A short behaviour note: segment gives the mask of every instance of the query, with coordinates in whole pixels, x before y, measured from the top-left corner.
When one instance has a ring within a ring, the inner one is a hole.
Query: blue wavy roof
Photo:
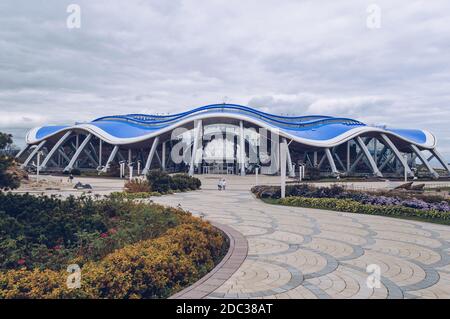
[[[212,104],[193,109],[189,111],[175,114],[165,115],[132,114],[122,115],[115,115],[98,118],[88,123],[79,123],[89,125],[97,128],[115,138],[120,139],[130,139],[142,137],[176,124],[183,120],[191,118],[203,114],[207,116],[210,113],[215,116],[220,116],[220,114],[238,117],[241,115],[254,120],[265,123],[269,126],[277,128],[291,136],[314,141],[326,141],[337,137],[357,127],[367,127],[367,125],[354,119],[319,115],[299,116],[286,116],[271,114],[245,106],[233,104]],[[427,136],[422,130],[406,129],[386,129],[386,131],[419,144],[427,143]],[[36,130],[34,140],[40,140],[72,126],[46,126]]]

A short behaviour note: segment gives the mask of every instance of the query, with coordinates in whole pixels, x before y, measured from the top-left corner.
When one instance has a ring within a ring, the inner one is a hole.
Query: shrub
[[[89,262],[82,267],[81,288],[70,290],[66,287],[67,272],[62,271],[40,270],[11,270],[0,274],[0,298],[162,298],[167,297],[204,276],[221,258],[227,249],[227,243],[224,239],[222,234],[208,223],[199,220],[190,216],[185,216],[185,224],[169,230],[159,238],[143,241],[127,246],[108,255],[99,262]]]
[[[150,170],[147,175],[147,179],[150,186],[152,190],[160,193],[164,193],[168,192],[171,188],[170,187],[171,179],[169,174],[160,170]]]
[[[161,196],[161,194],[157,192],[146,192],[136,193],[118,192],[114,192],[109,195],[109,198],[114,199],[122,200],[125,199],[129,200],[140,199],[146,199],[153,196]]]
[[[152,190],[148,181],[137,178],[134,179],[125,183],[124,188],[125,186],[125,192],[130,193],[148,193],[152,191]]]
[[[192,177],[186,174],[176,174],[172,176],[160,170],[152,170],[148,172],[147,177],[148,182],[152,190],[163,194],[168,192],[177,190],[182,191],[199,189],[201,186],[201,182],[198,178]]]
[[[364,192],[347,190],[342,187],[337,185],[333,185],[329,187],[314,187],[304,183],[299,185],[290,185],[286,187],[286,196],[297,196],[309,198],[323,198],[350,199],[365,204],[380,205],[384,206],[387,205],[409,207],[424,210],[432,210],[446,212],[450,212],[450,202],[444,198],[439,196],[427,196],[420,194],[382,191],[372,192]],[[276,199],[280,198],[281,194],[279,186],[258,186],[251,189],[258,198],[267,198]]]
[[[158,205],[124,201],[120,198],[112,198],[101,200],[95,200],[85,197],[77,199],[70,196],[67,200],[62,200],[52,197],[37,197],[29,195],[5,194],[0,193],[0,269],[13,269],[18,267],[37,268],[48,268],[57,270],[74,258],[78,258],[81,262],[100,259],[115,249],[136,241],[157,237],[170,228],[179,225],[185,213]]]
[[[3,152],[0,152],[0,189],[14,189],[20,186],[20,176],[19,172],[15,168],[15,163],[14,158],[8,155],[4,155]],[[0,151],[5,151],[10,149],[13,142],[11,134],[7,134],[0,132]]]
[[[445,223],[450,223],[450,214],[446,212],[442,212],[434,210],[422,210],[413,208],[394,205],[388,205],[384,206],[361,203],[350,199],[320,198],[292,197],[287,197],[276,202],[283,205],[331,210],[354,213],[377,215],[391,216],[426,219],[434,219],[442,221]]]

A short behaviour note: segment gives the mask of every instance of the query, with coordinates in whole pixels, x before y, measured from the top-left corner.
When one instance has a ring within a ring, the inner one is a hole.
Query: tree
[[[16,171],[14,158],[8,155],[6,155],[8,150],[10,149],[13,142],[12,139],[12,135],[0,132],[0,189],[14,189],[20,187],[20,175]]]

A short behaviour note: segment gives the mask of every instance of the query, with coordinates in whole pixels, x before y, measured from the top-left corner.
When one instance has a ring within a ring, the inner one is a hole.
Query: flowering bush
[[[334,185],[330,187],[316,187],[305,184],[299,185],[286,186],[286,196],[298,196],[308,198],[323,198],[350,199],[365,204],[384,206],[399,206],[412,208],[420,210],[431,210],[443,212],[450,212],[450,205],[449,201],[442,197],[432,196],[425,196],[418,194],[413,194],[394,192],[388,192],[382,191],[373,193],[347,190],[340,186]],[[276,186],[258,186],[251,189],[259,198],[271,198],[276,199],[280,198],[280,188]]]
[[[5,194],[0,192],[0,270],[13,269],[20,267],[58,270],[65,267],[72,260],[76,259],[78,263],[83,263],[89,260],[99,260],[116,249],[123,247],[128,244],[160,236],[170,228],[177,227],[183,220],[184,212],[154,204],[146,204],[123,200],[119,198],[111,198],[100,200],[83,197],[78,199],[71,197],[66,200],[62,200],[54,197],[37,197],[29,195]]]
[[[278,203],[283,205],[304,207],[321,209],[334,210],[344,212],[391,216],[414,218],[418,218],[428,220],[435,220],[446,224],[450,224],[450,214],[447,212],[432,210],[424,210],[401,206],[387,205],[381,205],[365,204],[349,199],[321,198],[293,197],[288,197],[277,200]]]
[[[125,192],[130,193],[148,193],[152,191],[152,190],[148,181],[137,178],[136,178],[129,181],[124,184]]]
[[[5,298],[157,298],[166,297],[199,279],[214,267],[226,252],[228,244],[222,233],[208,223],[180,209],[170,208],[155,204],[147,204],[110,198],[96,201],[86,197],[78,199],[71,197],[66,200],[49,197],[36,197],[28,195],[0,194],[0,288],[0,299]],[[67,272],[66,266],[76,263],[82,268],[82,285],[80,289],[70,289],[66,287]]]
[[[191,216],[183,216],[183,224],[168,230],[163,236],[129,245],[110,254],[98,262],[88,262],[83,266],[81,274],[81,287],[77,289],[69,289],[66,285],[67,273],[63,271],[45,270],[34,269],[30,270],[23,269],[0,272],[0,298],[162,298],[167,297],[199,279],[212,269],[217,262],[221,259],[227,248],[227,244],[222,234],[209,224]]]

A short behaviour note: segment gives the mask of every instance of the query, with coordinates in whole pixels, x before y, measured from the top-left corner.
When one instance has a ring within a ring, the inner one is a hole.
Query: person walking
[[[70,183],[71,185],[73,182],[74,177],[72,173],[71,173],[68,178],[68,180]]]
[[[222,179],[219,179],[218,186],[218,190],[221,191],[223,187],[223,184]]]
[[[225,190],[226,188],[226,180],[224,177],[222,180],[222,190]]]

